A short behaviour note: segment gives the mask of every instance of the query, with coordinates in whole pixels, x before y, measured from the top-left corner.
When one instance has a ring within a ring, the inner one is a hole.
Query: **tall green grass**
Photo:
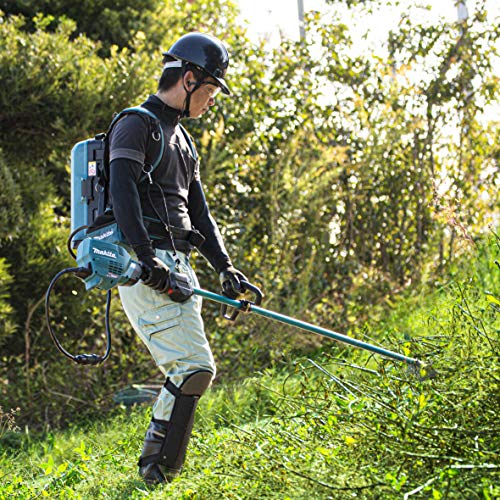
[[[430,378],[413,373],[401,364],[325,340],[317,355],[285,360],[282,367],[256,374],[241,383],[214,388],[202,398],[185,469],[173,483],[149,490],[137,475],[136,462],[151,410],[139,407],[81,427],[35,438],[21,431],[8,433],[2,426],[0,465],[0,498],[130,498],[229,499],[376,498],[491,499],[500,497],[499,433],[500,393],[499,387],[500,271],[497,262],[500,250],[496,241],[471,251],[443,280],[432,280],[403,297],[397,297],[378,323],[364,325],[353,335],[430,362],[437,376]]]

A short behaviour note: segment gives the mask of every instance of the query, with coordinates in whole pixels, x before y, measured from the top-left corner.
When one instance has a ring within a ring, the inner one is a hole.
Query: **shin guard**
[[[211,383],[213,374],[209,371],[199,371],[192,374],[177,388],[168,378],[164,387],[176,398],[169,422],[153,420],[148,431],[151,435],[149,440],[147,433],[142,455],[138,463],[144,476],[151,469],[150,464],[161,465],[160,469],[167,481],[179,473],[184,462],[187,447],[194,423],[194,415],[199,399]]]

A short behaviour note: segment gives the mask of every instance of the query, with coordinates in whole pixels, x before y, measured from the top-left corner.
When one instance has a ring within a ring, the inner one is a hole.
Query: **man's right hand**
[[[151,288],[160,292],[166,292],[169,286],[169,277],[170,273],[169,269],[160,259],[155,256],[148,255],[143,257],[139,260],[143,269],[143,274],[142,281]]]

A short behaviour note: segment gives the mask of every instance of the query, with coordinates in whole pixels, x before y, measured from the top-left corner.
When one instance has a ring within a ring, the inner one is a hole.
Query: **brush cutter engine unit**
[[[104,290],[109,290],[116,286],[132,286],[140,280],[143,273],[141,265],[133,260],[128,252],[121,246],[111,243],[90,238],[86,238],[78,245],[77,256],[77,263],[81,270],[78,276],[82,277],[85,283],[86,290],[97,288]]]

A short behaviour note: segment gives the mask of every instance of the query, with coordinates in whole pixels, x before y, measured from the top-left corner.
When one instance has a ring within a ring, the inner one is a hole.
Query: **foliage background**
[[[483,119],[483,108],[498,101],[498,20],[491,19],[481,2],[465,22],[415,24],[409,14],[403,16],[397,30],[387,34],[387,58],[353,50],[349,30],[340,16],[326,19],[314,12],[307,18],[307,39],[300,42],[285,40],[275,49],[250,41],[236,17],[236,5],[229,0],[175,0],[44,2],[7,0],[1,3],[0,42],[0,203],[0,396],[4,409],[17,408],[16,422],[31,429],[48,430],[113,409],[113,395],[131,383],[159,381],[156,370],[126,321],[115,296],[112,308],[113,348],[111,358],[99,369],[69,365],[55,350],[45,328],[43,302],[46,287],[57,271],[72,264],[64,248],[69,231],[69,153],[74,143],[105,129],[114,112],[141,101],[156,89],[162,50],[187,30],[213,32],[229,46],[232,58],[230,80],[234,98],[220,101],[206,120],[186,124],[197,142],[202,161],[202,174],[212,212],[216,215],[234,262],[265,291],[268,308],[348,332],[378,318],[399,293],[422,282],[435,282],[465,249],[470,248],[498,223],[499,151],[499,121]],[[237,380],[261,370],[278,366],[290,356],[321,351],[322,341],[252,317],[230,328],[218,318],[217,308],[205,306],[206,325],[219,368],[218,380]],[[99,293],[85,294],[79,284],[65,279],[58,288],[51,313],[65,346],[74,352],[92,352],[104,350],[103,298]],[[199,256],[194,261],[204,288],[218,290],[217,277]],[[341,9],[356,9],[362,13],[386,2],[331,1]]]

